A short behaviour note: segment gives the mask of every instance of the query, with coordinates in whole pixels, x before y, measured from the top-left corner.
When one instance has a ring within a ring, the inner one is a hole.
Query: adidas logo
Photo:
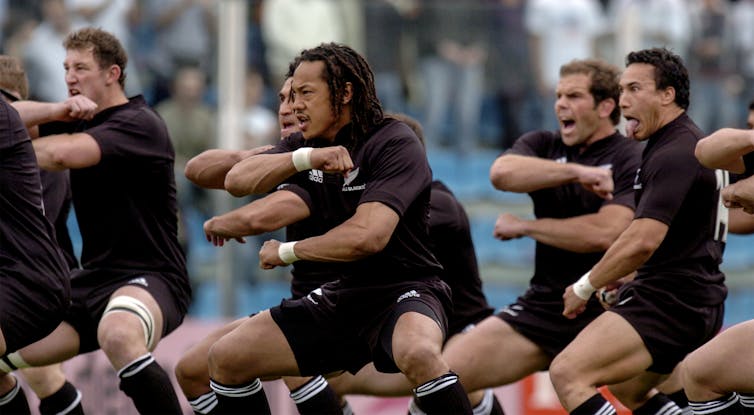
[[[398,303],[406,299],[406,298],[415,297],[420,297],[420,294],[415,291],[416,290],[411,290],[399,296],[396,302]]]
[[[322,170],[318,170],[313,169],[309,171],[309,180],[315,182],[319,183],[323,183],[324,177]]]

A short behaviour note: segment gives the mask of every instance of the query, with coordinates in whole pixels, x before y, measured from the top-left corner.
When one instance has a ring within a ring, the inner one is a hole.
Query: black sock
[[[689,404],[693,411],[697,413],[701,413],[713,415],[742,415],[745,413],[739,401],[739,397],[737,393],[732,393],[717,400],[713,400],[704,402],[695,402],[689,401]]]
[[[661,393],[658,393],[633,412],[634,415],[680,415],[683,413],[680,407],[667,396]]]
[[[608,415],[616,415],[616,410],[600,393],[597,393],[569,413],[572,415],[591,415],[595,414]]]
[[[15,379],[16,383],[13,389],[4,395],[0,396],[0,414],[5,415],[21,415],[30,414],[30,409],[23,389],[21,388],[17,379]]]
[[[248,384],[240,385],[224,385],[210,379],[210,385],[216,395],[217,403],[213,413],[218,414],[234,414],[267,415],[271,414],[268,402],[260,380],[256,379]]]
[[[214,391],[210,391],[198,397],[194,398],[187,398],[190,405],[194,413],[202,415],[211,414],[217,404],[217,399],[216,395]]]
[[[691,414],[691,409],[690,411],[688,400],[683,389],[678,390],[678,391],[668,394],[667,395],[669,399],[676,403],[677,406],[681,409],[684,414]]]
[[[739,402],[745,413],[754,413],[754,395],[748,394],[739,394]]]
[[[493,392],[493,398],[491,411],[488,413],[491,415],[505,415],[505,413],[503,409],[501,404],[497,398],[497,397]]]
[[[338,414],[342,414],[342,410],[339,399],[323,376],[316,376],[304,384],[289,393],[299,411],[300,415]]]
[[[182,414],[182,410],[172,384],[169,377],[149,353],[123,367],[118,373],[120,380],[120,389],[131,398],[138,412],[143,415],[148,414]]]
[[[40,400],[39,409],[41,415],[55,414],[68,415],[83,415],[84,413],[81,403],[81,394],[70,382],[66,381],[62,387],[58,391],[51,395]]]
[[[483,397],[480,403],[473,408],[473,415],[504,415],[504,412],[500,403],[499,402],[492,389],[486,389]]]
[[[466,394],[455,373],[451,372],[431,380],[417,387],[414,391],[415,401],[419,408],[428,414],[471,414],[472,410],[471,405]]]

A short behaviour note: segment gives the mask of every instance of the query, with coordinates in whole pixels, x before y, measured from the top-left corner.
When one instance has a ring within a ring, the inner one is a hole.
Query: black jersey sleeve
[[[643,163],[641,172],[642,180],[642,194],[636,210],[635,218],[652,218],[670,225],[696,179],[701,169],[701,165],[693,155],[693,150],[687,151],[666,151],[658,152],[652,159],[650,163]]]

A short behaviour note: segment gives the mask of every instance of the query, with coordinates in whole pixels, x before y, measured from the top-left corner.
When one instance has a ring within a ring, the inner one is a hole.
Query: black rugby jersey
[[[333,281],[341,277],[340,269],[336,263],[320,262],[301,260],[292,264],[291,292],[294,298],[302,297],[325,283]],[[310,237],[321,235],[330,230],[335,225],[327,222],[317,215],[310,215],[310,217],[286,226],[286,241],[296,241]],[[312,197],[304,188],[297,184],[285,183],[278,188],[284,191],[291,191],[300,197],[308,207],[311,213],[315,208]]]
[[[589,166],[610,166],[613,172],[614,188],[613,199],[608,201],[587,190],[578,182],[535,191],[528,193],[533,200],[535,218],[552,218],[561,219],[596,213],[605,205],[618,204],[634,209],[633,179],[640,161],[641,149],[640,145],[617,132],[586,147],[564,145],[559,132],[545,131],[538,131],[525,134],[516,141],[508,153],[541,158],[564,163],[571,162]],[[562,249],[537,241],[535,251],[535,270],[530,284],[560,297],[565,289],[598,262],[605,252],[577,253]],[[505,249],[505,245],[501,244],[501,249]]]
[[[45,215],[52,224],[54,229],[55,238],[64,255],[69,268],[73,269],[78,267],[78,260],[75,255],[67,224],[69,214],[72,201],[72,196],[70,186],[69,171],[51,171],[41,170],[40,173],[43,191],[42,195],[45,208]]]
[[[349,150],[354,166],[347,178],[334,174],[327,174],[317,170],[304,171],[293,177],[304,178],[300,183],[313,195],[315,207],[311,214],[320,218],[333,227],[351,217],[360,203],[379,202],[391,208],[401,217],[389,242],[381,252],[360,260],[342,264],[343,279],[348,284],[360,286],[388,283],[392,281],[421,280],[439,275],[442,267],[429,249],[429,211],[431,172],[424,148],[410,128],[402,122],[386,118],[369,136],[355,145],[350,140],[350,125],[343,128],[333,142],[315,139],[306,140],[299,134],[295,134],[281,141],[271,152],[288,152],[304,146],[321,147],[332,145],[344,145]]]
[[[701,165],[694,155],[696,144],[703,134],[688,116],[684,113],[649,137],[635,181],[636,197],[636,218],[651,218],[669,225],[668,234],[652,256],[639,270],[639,278],[652,273],[668,273],[696,275],[715,283],[720,283],[724,277],[717,268],[722,259],[726,228],[720,214],[725,212],[720,197],[720,190],[727,181],[727,173],[720,170],[712,170]],[[715,296],[711,287],[709,296]]]
[[[491,314],[492,308],[488,304],[482,289],[482,283],[479,273],[476,255],[471,234],[469,219],[462,205],[448,188],[441,181],[433,181],[431,185],[431,195],[429,224],[431,245],[432,251],[444,268],[440,276],[452,289],[453,307],[453,312],[449,317],[449,333],[459,333],[466,325],[478,321]]]
[[[0,100],[0,275],[11,278],[26,287],[44,288],[40,292],[47,297],[50,303],[59,303],[70,295],[68,268],[63,256],[54,239],[53,227],[44,215],[40,175],[34,150],[26,129],[17,112],[3,100]]]
[[[118,272],[125,271],[152,272],[172,281],[174,287],[180,290],[176,296],[184,301],[188,301],[190,294],[184,254],[177,240],[177,208],[174,169],[174,150],[164,122],[146,103],[142,96],[131,97],[127,103],[103,110],[90,121],[80,121],[73,124],[73,132],[84,132],[93,137],[100,147],[102,160],[96,165],[70,171],[73,201],[83,241],[81,264],[84,269],[108,269]]]

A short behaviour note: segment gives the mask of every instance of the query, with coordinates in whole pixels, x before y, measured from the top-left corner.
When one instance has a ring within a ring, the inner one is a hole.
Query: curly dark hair
[[[615,107],[610,115],[611,120],[615,126],[620,122],[621,111],[619,106],[620,90],[619,84],[620,70],[617,66],[608,63],[598,59],[586,59],[582,60],[574,60],[561,66],[560,71],[560,77],[569,75],[582,74],[589,76],[590,80],[589,92],[594,98],[595,106],[605,100],[610,99],[614,101]]]
[[[121,87],[125,87],[127,58],[127,54],[120,41],[112,34],[101,29],[92,27],[87,27],[71,33],[64,40],[63,45],[66,50],[86,50],[91,48],[94,59],[101,68],[107,68],[113,65],[120,66],[121,74],[118,81]]]
[[[657,89],[664,89],[670,87],[674,88],[675,92],[675,103],[684,110],[687,110],[689,106],[690,84],[688,71],[683,62],[682,58],[678,55],[665,48],[653,48],[631,52],[626,56],[626,66],[636,63],[643,63],[651,65],[655,68],[655,83]]]
[[[352,117],[352,138],[355,140],[368,138],[368,133],[381,123],[384,117],[384,113],[376,93],[373,73],[367,61],[356,51],[345,45],[334,43],[323,43],[316,47],[302,51],[300,55],[291,62],[288,75],[292,76],[294,70],[303,61],[311,62],[322,61],[325,66],[321,77],[328,83],[332,111],[338,117],[343,109],[343,97],[347,83],[351,83],[352,87],[351,113]]]

